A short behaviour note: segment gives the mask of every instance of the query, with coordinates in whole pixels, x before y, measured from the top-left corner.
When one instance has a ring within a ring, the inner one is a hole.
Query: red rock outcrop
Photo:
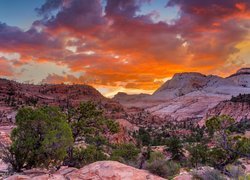
[[[0,79],[0,122],[1,124],[15,121],[15,113],[18,108],[24,106],[36,106],[47,105],[58,106],[62,108],[66,108],[69,106],[74,106],[78,105],[82,102],[87,101],[93,101],[97,103],[102,108],[104,108],[108,111],[105,113],[114,115],[124,109],[121,105],[115,101],[112,100],[105,97],[94,88],[90,86],[86,85],[67,85],[63,84],[51,85],[41,85],[23,84],[8,80],[4,79]]]
[[[239,121],[243,119],[250,119],[250,105],[249,103],[239,102],[224,101],[222,102],[221,102],[216,106],[208,111],[206,115],[203,119],[204,120],[205,120],[211,117],[221,115],[228,115],[232,117],[236,120]]]

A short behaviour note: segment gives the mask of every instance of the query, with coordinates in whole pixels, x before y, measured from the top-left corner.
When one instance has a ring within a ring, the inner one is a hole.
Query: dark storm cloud
[[[105,20],[102,15],[102,8],[100,0],[71,0],[73,1],[68,1],[68,4],[62,7],[56,15],[55,17],[51,17],[48,21],[44,22],[44,25],[48,28],[54,29],[71,30],[77,31],[90,30],[104,24]]]
[[[53,38],[48,34],[44,32],[40,32],[33,28],[27,31],[23,31],[17,27],[9,26],[7,24],[3,23],[0,22],[0,43],[1,49],[3,48],[10,49],[8,50],[24,47],[39,47],[43,46],[49,48],[57,48],[61,47],[61,45],[60,40]]]

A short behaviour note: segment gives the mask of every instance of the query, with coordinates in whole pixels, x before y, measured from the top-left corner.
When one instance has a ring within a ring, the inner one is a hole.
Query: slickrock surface
[[[114,161],[99,161],[86,166],[80,169],[70,168],[64,167],[60,170],[53,174],[48,174],[46,173],[42,174],[38,171],[29,172],[31,174],[27,175],[27,173],[23,175],[14,175],[10,177],[9,177],[5,180],[21,180],[25,179],[38,180],[58,180],[62,179],[73,180],[163,180],[163,178],[153,175],[148,172],[144,170],[140,170]]]
[[[153,175],[148,172],[144,170],[140,170],[114,161],[100,161],[102,162],[97,162],[84,167],[67,175],[66,178],[70,179],[71,180],[75,179],[88,180],[145,180],[163,180],[163,178]]]

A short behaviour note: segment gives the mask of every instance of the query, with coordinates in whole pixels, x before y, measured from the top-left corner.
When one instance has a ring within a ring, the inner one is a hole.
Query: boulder
[[[70,180],[163,180],[163,178],[151,174],[147,171],[138,169],[115,161],[99,161],[83,167],[83,168],[79,169],[67,167],[62,167],[58,171],[54,173],[50,173],[42,170],[37,169],[33,169],[22,173],[23,174],[16,174],[7,178],[6,180],[23,180],[27,179],[34,180]]]
[[[163,178],[153,175],[148,172],[144,170],[140,170],[130,166],[125,165],[121,163],[113,161],[99,161],[101,162],[96,162],[82,168],[67,175],[66,178],[70,180],[80,179],[81,180],[133,180],[163,180]]]

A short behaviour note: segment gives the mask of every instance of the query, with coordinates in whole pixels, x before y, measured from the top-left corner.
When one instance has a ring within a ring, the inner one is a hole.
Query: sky
[[[244,0],[119,0],[0,0],[0,77],[15,80],[20,82],[40,84],[45,83],[89,84],[97,89],[106,96],[112,96],[120,91],[130,93],[152,93],[167,80],[171,78],[175,73],[186,72],[200,72],[208,75],[213,74],[225,77],[233,73],[238,69],[244,67],[250,67],[250,0]]]

